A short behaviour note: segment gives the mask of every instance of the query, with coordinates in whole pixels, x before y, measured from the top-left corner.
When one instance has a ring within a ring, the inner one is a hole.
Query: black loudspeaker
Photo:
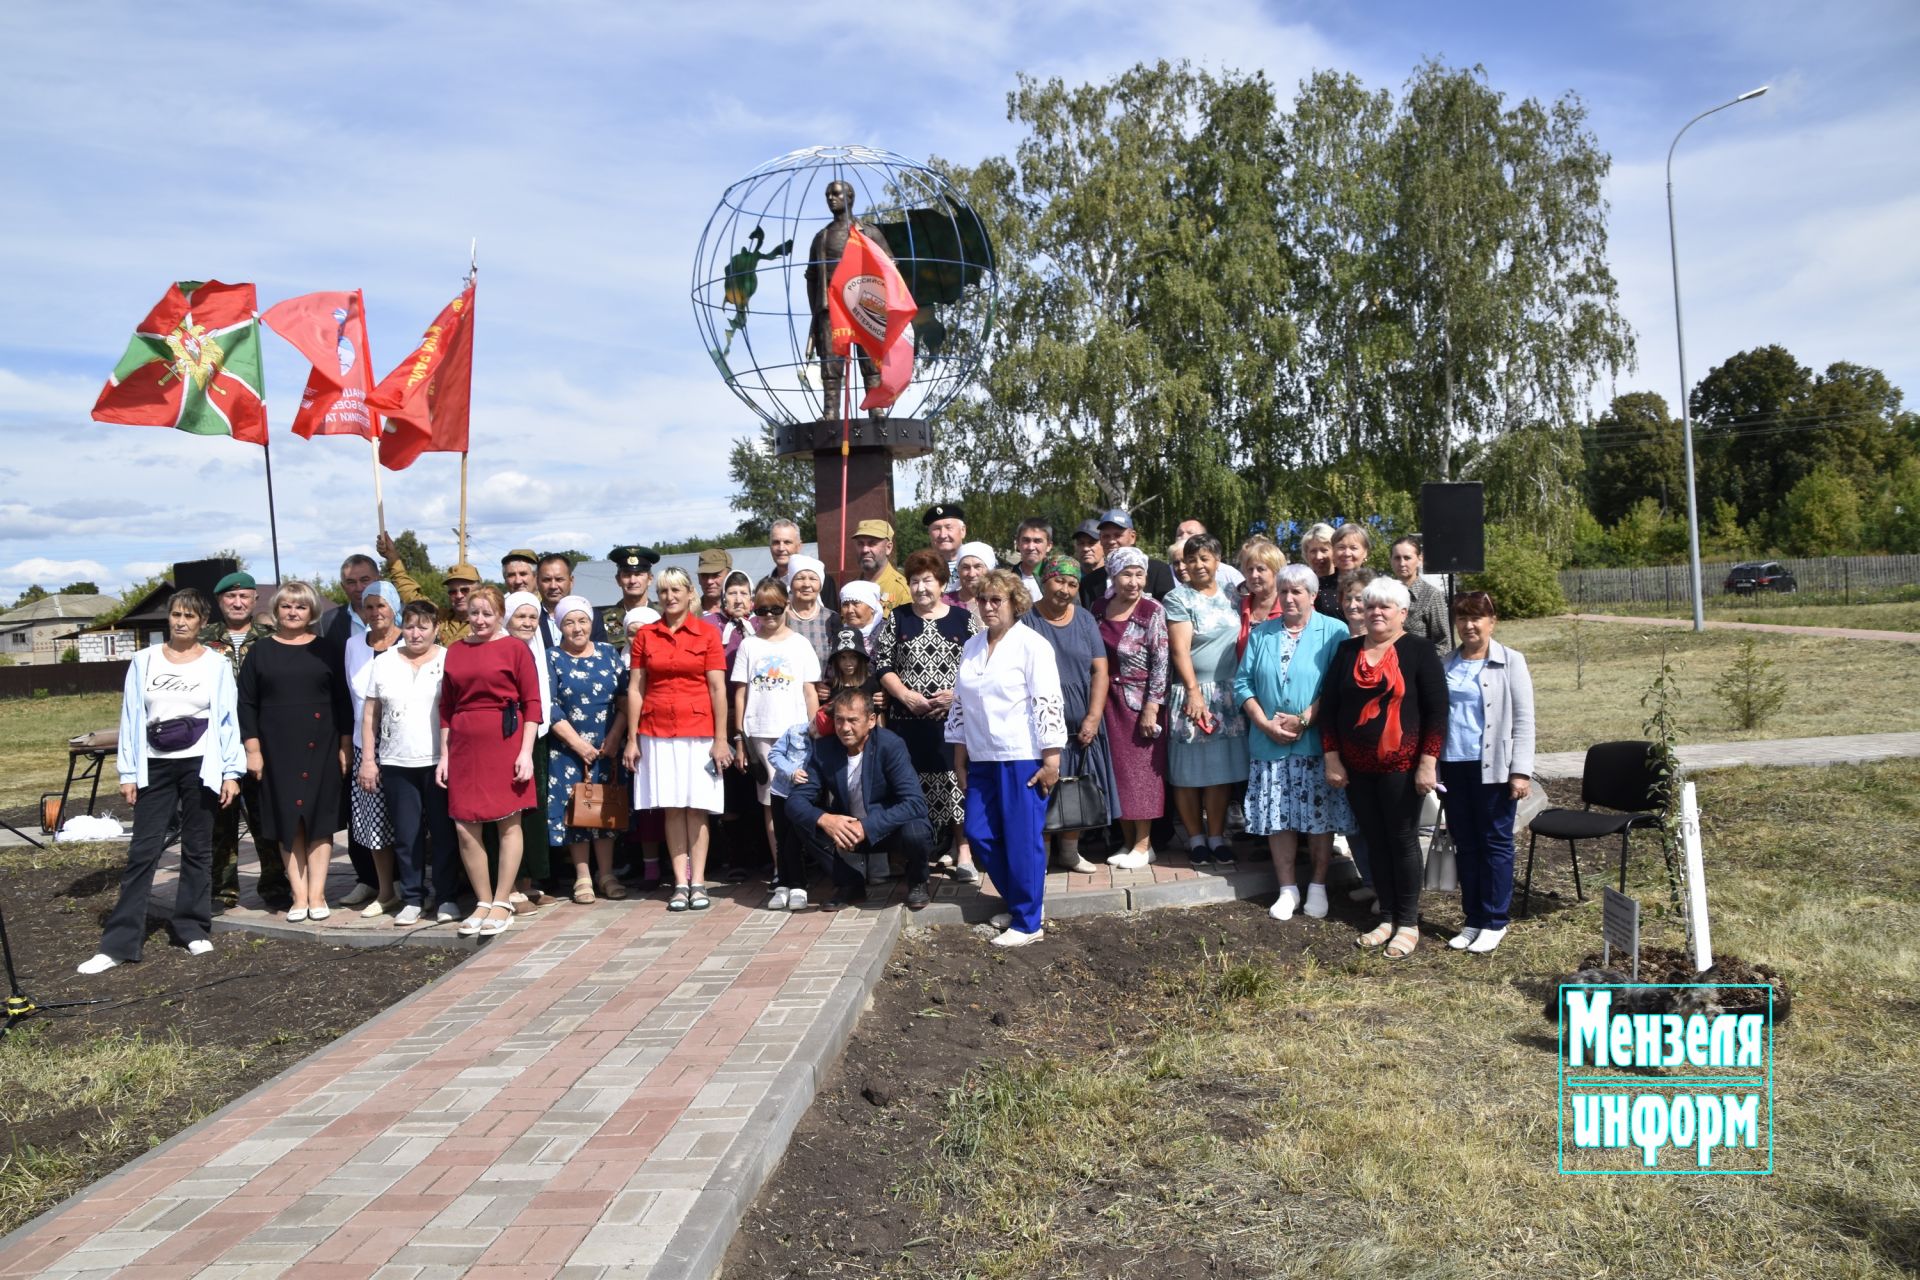
[[[214,558],[196,561],[176,563],[173,567],[173,585],[175,590],[196,589],[213,601],[215,587],[220,580],[237,569],[237,563],[229,558]]]
[[[1421,522],[1425,572],[1436,574],[1481,573],[1485,569],[1484,508],[1483,484],[1475,483],[1426,483],[1421,488]]]

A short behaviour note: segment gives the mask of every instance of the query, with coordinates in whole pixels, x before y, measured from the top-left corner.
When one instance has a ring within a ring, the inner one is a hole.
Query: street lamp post
[[[1761,86],[1695,116],[1677,133],[1669,149],[1666,165],[1666,183],[1679,367],[1688,516],[1693,623],[1695,632],[1704,631],[1703,591],[1694,449],[1690,412],[1690,388],[1686,372],[1680,283],[1673,197],[1672,160],[1680,138],[1696,123],[1707,116],[1765,94],[1771,86]]]

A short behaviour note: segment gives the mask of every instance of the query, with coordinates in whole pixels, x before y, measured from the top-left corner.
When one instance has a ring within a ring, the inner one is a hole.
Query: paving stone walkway
[[[1694,771],[1750,766],[1771,767],[1823,766],[1837,764],[1865,763],[1892,758],[1920,756],[1920,731],[1725,743],[1681,745],[1678,752],[1683,769]],[[1535,775],[1544,778],[1578,778],[1582,775],[1585,751],[1546,753],[1536,757]]]
[[[1834,638],[1920,644],[1920,632],[1873,629],[1752,623],[1707,619],[1704,624],[1707,629],[1772,633],[1817,638]],[[1577,614],[1568,616],[1581,621],[1692,629],[1691,618],[1652,617],[1608,614]]]

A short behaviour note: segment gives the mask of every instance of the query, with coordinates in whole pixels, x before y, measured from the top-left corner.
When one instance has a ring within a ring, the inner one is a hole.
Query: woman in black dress
[[[269,606],[277,630],[251,647],[239,674],[239,719],[249,773],[261,783],[261,834],[280,843],[292,892],[291,922],[329,917],[325,888],[352,737],[352,713],[341,648],[322,639],[315,628],[320,602],[312,586],[291,580],[280,587]]]
[[[945,825],[954,831],[954,877],[968,884],[979,880],[962,825],[962,792],[953,770],[953,753],[945,741],[946,718],[950,710],[962,651],[967,640],[981,628],[969,610],[941,599],[947,570],[943,556],[929,549],[910,555],[903,566],[913,607],[893,610],[876,637],[874,670],[890,701],[888,728],[905,740],[936,828]]]

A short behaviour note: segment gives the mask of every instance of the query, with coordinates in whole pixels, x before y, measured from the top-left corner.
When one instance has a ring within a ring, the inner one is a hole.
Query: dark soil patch
[[[1295,964],[1306,952],[1304,927],[1274,925],[1261,904],[1242,902],[1201,908],[1049,921],[1045,943],[1013,952],[994,949],[968,928],[908,929],[844,1053],[800,1124],[781,1163],[747,1215],[727,1255],[723,1276],[732,1280],[872,1274],[888,1264],[940,1266],[946,1232],[916,1196],[899,1194],[934,1161],[948,1094],[975,1066],[1039,1056],[1070,1059],[1144,1041],[1173,1001],[1187,998],[1177,980],[1184,962],[1198,974],[1221,957]],[[1235,1277],[1249,1274],[1232,1257],[1168,1251],[1152,1258],[1155,1277]],[[1110,1257],[1074,1256],[1078,1275],[1138,1275],[1140,1259],[1128,1250]],[[1114,1195],[1090,1186],[1084,1212],[1097,1213]]]
[[[46,855],[55,865],[34,866],[19,852],[0,860],[0,904],[21,987],[38,1004],[101,998],[105,1004],[45,1010],[17,1023],[6,1052],[58,1057],[112,1036],[161,1041],[175,1036],[188,1047],[221,1047],[236,1068],[195,1079],[185,1091],[148,1101],[121,1142],[101,1150],[98,1131],[105,1116],[93,1107],[42,1103],[30,1114],[7,1116],[8,1148],[0,1148],[0,1165],[25,1148],[81,1176],[65,1177],[35,1204],[0,1197],[0,1231],[4,1231],[308,1056],[451,968],[461,954],[430,947],[350,947],[220,933],[213,954],[191,958],[157,923],[147,938],[143,961],[84,978],[74,966],[97,951],[102,923],[117,898],[120,865],[61,851]]]

